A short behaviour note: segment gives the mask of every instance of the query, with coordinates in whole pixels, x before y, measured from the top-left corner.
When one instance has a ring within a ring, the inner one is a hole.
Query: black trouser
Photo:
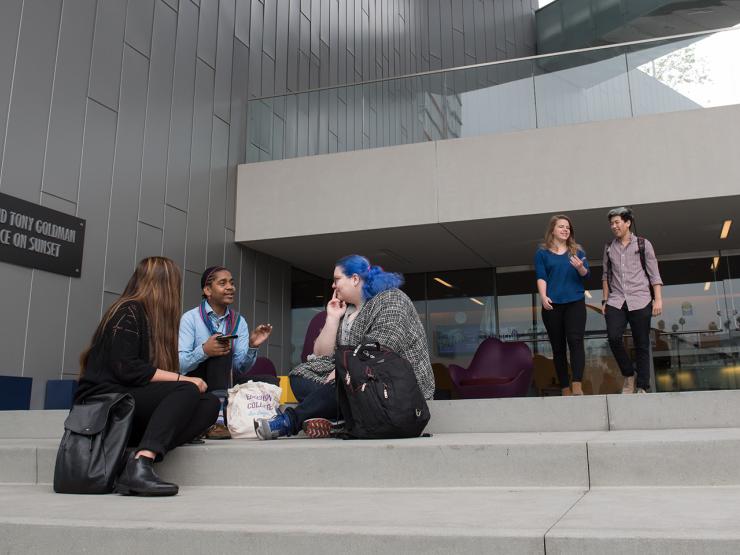
[[[231,387],[232,358],[231,354],[208,358],[188,373],[188,376],[201,378],[207,383],[207,392],[216,391],[224,392]]]
[[[337,391],[335,382],[324,384],[293,374],[290,378],[291,389],[299,403],[296,407],[290,407],[285,410],[291,416],[292,434],[298,433],[301,429],[304,421],[311,418],[318,418],[337,419]]]
[[[554,363],[557,375],[561,388],[567,388],[570,383],[566,350],[566,344],[570,354],[571,368],[574,382],[581,382],[585,366],[584,336],[586,321],[585,300],[579,300],[570,303],[552,304],[553,310],[542,309],[542,319],[548,333],[549,340],[552,347]]]
[[[637,388],[650,390],[650,327],[652,312],[652,302],[642,309],[629,311],[625,302],[620,310],[607,304],[605,313],[609,345],[623,376],[628,377],[633,376],[637,371]],[[636,358],[634,367],[624,344],[623,335],[629,322],[635,349]]]
[[[177,382],[154,382],[142,387],[126,388],[125,391],[131,394],[135,401],[134,421],[129,444],[139,450],[149,450],[156,453],[158,461],[169,451],[189,441],[205,432],[217,419],[220,404],[218,398],[209,393],[201,394],[195,385],[189,382],[179,381]]]

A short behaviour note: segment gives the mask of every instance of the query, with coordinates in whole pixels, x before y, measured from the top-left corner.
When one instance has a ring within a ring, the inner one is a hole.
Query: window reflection
[[[481,341],[494,335],[504,341],[524,341],[532,351],[534,360],[533,391],[539,395],[559,394],[548,337],[541,319],[539,298],[536,291],[534,270],[524,268],[480,269],[406,274],[403,288],[412,300],[426,332],[437,385],[437,398],[444,398],[452,395],[448,368],[450,364],[468,367]],[[738,388],[740,382],[740,256],[721,256],[711,256],[681,260],[659,261],[663,282],[663,314],[652,321],[652,351],[656,391],[677,391]],[[621,391],[622,378],[607,343],[605,323],[601,310],[601,268],[592,266],[592,275],[586,282],[587,321],[585,346],[586,364],[583,386],[587,394],[612,394]],[[330,280],[293,269],[292,306],[292,365],[298,364],[308,323],[315,314],[323,309],[331,295]],[[629,349],[632,343],[629,330],[624,338]]]

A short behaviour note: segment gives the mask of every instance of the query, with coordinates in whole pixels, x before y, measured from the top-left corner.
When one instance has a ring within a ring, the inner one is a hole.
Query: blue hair
[[[340,267],[346,276],[350,276],[357,274],[363,281],[363,300],[369,300],[381,292],[393,288],[398,288],[404,283],[404,279],[401,273],[386,272],[379,266],[371,265],[368,259],[355,253],[341,258],[336,262],[336,266]]]

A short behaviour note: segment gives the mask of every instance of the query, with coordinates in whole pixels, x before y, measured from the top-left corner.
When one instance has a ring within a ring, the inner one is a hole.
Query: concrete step
[[[645,395],[618,395],[571,397],[531,397],[527,398],[430,401],[431,420],[426,430],[433,434],[447,433],[565,432],[572,431],[690,428],[740,428],[740,390],[664,393]],[[0,439],[61,438],[67,411],[0,411]]]
[[[593,488],[571,508],[545,536],[546,555],[569,555],[574,553],[607,555],[638,554],[735,555],[740,552],[740,526],[738,522],[738,508],[740,504],[740,487],[685,487],[681,488]]]
[[[157,469],[163,477],[182,485],[215,486],[330,486],[387,488],[394,487],[478,486],[533,487],[588,487],[588,464],[586,454],[586,442],[595,432],[565,432],[542,434],[440,434],[432,437],[400,440],[346,441],[331,439],[318,440],[295,438],[264,442],[255,440],[208,441],[205,445],[187,445],[174,450]],[[0,483],[52,483],[58,440],[0,440]]]
[[[711,429],[485,434],[438,434],[430,438],[367,441],[315,440],[295,438],[264,442],[252,440],[209,441],[204,445],[180,447],[172,452],[158,468],[162,476],[181,485],[210,486],[275,486],[298,487],[307,485],[333,487],[570,487],[581,488],[613,486],[740,486],[740,428]],[[54,439],[0,440],[0,483],[51,483],[58,441]]]
[[[732,554],[740,552],[740,529],[737,525],[737,508],[740,504],[740,488],[604,488],[584,492],[578,489],[420,488],[237,488],[183,487],[178,497],[154,499],[116,496],[74,496],[53,494],[48,486],[0,486],[0,553],[46,553],[97,552],[112,555],[136,552],[213,553],[247,552],[256,554],[281,552],[362,554],[369,553],[485,553],[570,554],[574,553],[627,554]]]
[[[584,494],[578,490],[525,490],[513,491],[483,488],[419,489],[309,488],[183,488],[177,497],[154,499],[116,496],[57,496],[44,486],[0,486],[0,495],[4,501],[0,510],[0,553],[71,553],[92,550],[100,553],[129,555],[145,546],[148,553],[334,553],[353,554],[376,553],[531,553],[542,554],[544,533]]]

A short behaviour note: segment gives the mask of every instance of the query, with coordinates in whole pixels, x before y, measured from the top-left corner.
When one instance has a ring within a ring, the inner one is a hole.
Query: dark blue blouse
[[[588,272],[585,276],[581,277],[575,268],[570,264],[570,252],[558,255],[546,249],[541,248],[536,252],[535,263],[536,279],[543,279],[547,284],[547,295],[553,303],[562,304],[584,299],[584,291],[583,280],[590,275],[590,269],[587,262],[585,252],[578,250],[577,255],[583,262]]]

